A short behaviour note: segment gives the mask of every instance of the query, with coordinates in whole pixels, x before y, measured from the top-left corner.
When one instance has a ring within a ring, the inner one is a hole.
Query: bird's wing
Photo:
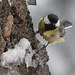
[[[41,18],[38,23],[38,30],[41,35],[43,34],[44,30],[45,26],[44,28],[44,22],[43,18]]]

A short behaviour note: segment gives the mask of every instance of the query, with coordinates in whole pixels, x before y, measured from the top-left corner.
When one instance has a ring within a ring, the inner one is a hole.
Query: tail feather
[[[66,20],[63,20],[62,23],[65,29],[71,28],[72,27],[72,23]]]

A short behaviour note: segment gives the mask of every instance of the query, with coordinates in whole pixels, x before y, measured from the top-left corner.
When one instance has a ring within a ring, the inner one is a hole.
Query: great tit
[[[62,37],[64,37],[66,33],[65,29],[72,27],[72,23],[66,20],[60,21],[60,20],[57,15],[56,15],[52,13],[53,14],[50,14],[46,16],[43,18],[42,17],[38,23],[38,31],[35,33],[40,33],[41,36],[47,41],[48,41],[48,43],[45,47],[44,45],[45,48],[48,44],[53,44],[59,42],[64,41],[64,38]]]

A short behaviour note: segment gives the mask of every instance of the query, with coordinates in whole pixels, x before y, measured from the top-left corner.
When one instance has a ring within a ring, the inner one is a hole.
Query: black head
[[[48,17],[49,21],[52,23],[57,23],[57,22],[59,19],[57,15],[53,14],[49,14]]]

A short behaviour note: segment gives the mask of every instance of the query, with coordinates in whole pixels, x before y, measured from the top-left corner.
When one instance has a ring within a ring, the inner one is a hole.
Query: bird
[[[35,36],[38,32],[43,38],[44,39],[49,42],[46,44],[48,45],[44,45],[42,49],[43,49],[49,45],[47,44],[53,44],[64,41],[64,38],[62,38],[66,35],[66,31],[64,31],[68,28],[71,28],[72,27],[72,23],[71,22],[67,20],[63,20],[61,21],[58,16],[53,13],[49,14],[46,16],[40,19],[38,23],[38,31],[35,32]]]

